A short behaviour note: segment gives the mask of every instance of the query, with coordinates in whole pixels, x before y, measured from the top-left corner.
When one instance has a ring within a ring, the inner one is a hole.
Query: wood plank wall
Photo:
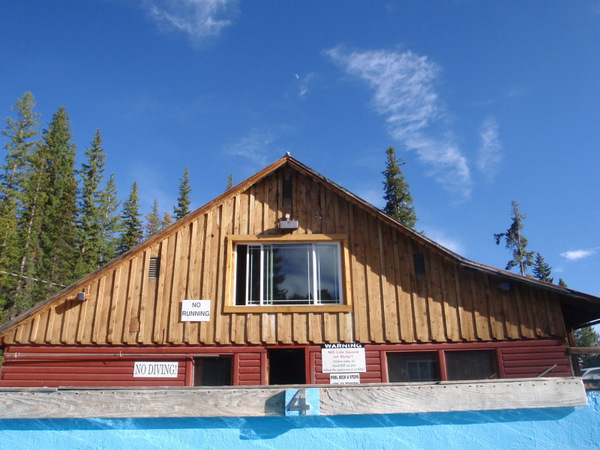
[[[268,385],[268,372],[267,349],[262,346],[159,347],[155,348],[129,346],[125,347],[104,346],[100,347],[29,346],[17,345],[7,347],[0,377],[0,387],[79,386],[97,387],[182,386],[193,386],[193,354],[200,356],[218,355],[232,357],[233,384],[239,386]],[[386,354],[400,352],[435,352],[488,350],[496,352],[499,378],[517,378],[536,377],[556,365],[545,377],[566,377],[573,376],[565,341],[557,339],[492,342],[428,344],[375,344],[365,345],[367,371],[360,374],[361,384],[388,382]],[[179,371],[177,378],[133,378],[134,361],[179,361]],[[321,346],[307,346],[306,350],[308,354],[307,384],[330,384],[330,374],[322,372]]]
[[[384,221],[374,212],[311,177],[285,166],[243,191],[239,191],[188,216],[158,238],[141,245],[126,257],[89,278],[82,289],[91,294],[90,301],[76,301],[76,291],[66,293],[5,334],[4,343],[68,345],[154,345],[317,344],[328,342],[395,343],[436,342],[462,342],[527,339],[566,335],[558,299],[553,293],[533,286],[513,283],[511,291],[500,291],[500,277],[458,265],[455,260],[401,228]],[[227,235],[277,235],[279,222],[287,212],[300,223],[296,234],[344,234],[348,236],[350,277],[346,284],[352,297],[353,312],[337,312],[274,313],[232,314],[222,312],[226,299]],[[179,322],[180,302],[184,299],[212,299],[212,321],[196,323]],[[284,177],[292,180],[293,201],[284,203],[281,195]],[[415,276],[413,254],[423,254],[425,261],[425,276]],[[148,272],[151,257],[161,258],[158,279],[149,279]]]

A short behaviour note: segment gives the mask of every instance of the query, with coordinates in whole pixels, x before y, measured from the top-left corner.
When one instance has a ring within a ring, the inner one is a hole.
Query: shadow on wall
[[[0,433],[4,430],[23,431],[39,431],[43,430],[62,431],[142,430],[215,429],[239,429],[241,439],[252,440],[274,438],[294,429],[348,428],[353,429],[399,427],[414,427],[438,425],[465,425],[518,422],[553,421],[561,420],[571,414],[576,408],[561,408],[530,409],[495,411],[473,411],[461,412],[377,415],[320,416],[292,417],[202,418],[150,418],[106,419],[102,418],[82,419],[14,419],[0,420]]]

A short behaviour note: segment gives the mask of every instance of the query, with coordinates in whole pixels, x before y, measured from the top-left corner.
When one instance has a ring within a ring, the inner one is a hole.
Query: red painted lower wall
[[[193,357],[232,356],[232,384],[237,385],[268,385],[268,367],[267,346],[211,347],[107,347],[20,346],[12,345],[5,349],[3,364],[0,373],[0,387],[57,387],[61,386],[88,387],[193,386]],[[391,352],[437,352],[441,359],[446,352],[460,350],[494,350],[497,360],[499,378],[516,378],[535,377],[552,368],[545,376],[572,376],[572,370],[565,343],[560,340],[530,340],[522,341],[446,344],[365,345],[367,371],[360,374],[361,383],[388,382],[386,353]],[[159,361],[178,362],[178,372],[176,378],[134,378],[133,369],[136,361]],[[303,346],[306,350],[306,381],[310,384],[329,384],[331,375],[322,372],[321,346]],[[440,379],[446,380],[445,370],[441,369]]]

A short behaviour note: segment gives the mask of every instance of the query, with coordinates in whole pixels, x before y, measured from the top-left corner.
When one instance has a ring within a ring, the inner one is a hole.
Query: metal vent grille
[[[425,262],[424,255],[420,253],[413,255],[414,264],[415,268],[415,274],[418,276],[425,276],[426,274]]]
[[[159,274],[160,266],[160,258],[158,257],[151,257],[150,260],[148,277],[152,279],[157,279]]]
[[[284,202],[292,202],[292,197],[293,193],[292,186],[292,182],[291,178],[289,179],[284,179],[282,185],[282,198]]]

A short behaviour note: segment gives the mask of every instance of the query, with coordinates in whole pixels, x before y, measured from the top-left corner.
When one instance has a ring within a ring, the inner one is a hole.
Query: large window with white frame
[[[343,305],[341,246],[340,242],[277,242],[263,243],[255,242],[245,243],[237,242],[235,246],[235,306],[317,305]]]

